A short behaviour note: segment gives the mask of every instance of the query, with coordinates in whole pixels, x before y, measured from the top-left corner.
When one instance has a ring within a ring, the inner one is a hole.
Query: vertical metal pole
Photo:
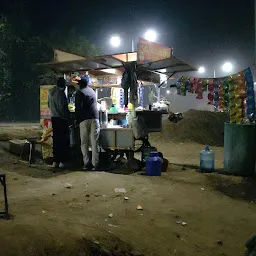
[[[216,73],[215,68],[213,72],[214,72],[213,76],[214,74],[214,78],[216,78]]]
[[[66,85],[65,91],[64,91],[66,96],[68,100],[69,103],[68,94],[68,88]],[[66,81],[67,76],[64,72],[63,76]]]
[[[254,44],[254,65],[256,65],[256,0],[254,0],[254,35],[255,39]]]
[[[97,87],[95,91],[96,97],[96,101],[98,101],[98,89]]]
[[[159,87],[157,87],[157,102],[160,102],[161,98],[161,88]]]
[[[135,26],[133,26],[135,23],[135,14],[134,10],[135,6],[131,5],[129,7],[129,13],[131,20],[132,26],[131,24],[130,31],[131,38],[132,40],[131,39],[132,47],[132,52],[134,52],[134,43],[133,34],[134,36],[133,32],[134,34],[133,27]]]

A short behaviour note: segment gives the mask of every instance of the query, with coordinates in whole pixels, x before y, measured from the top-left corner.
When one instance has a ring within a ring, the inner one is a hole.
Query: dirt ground
[[[158,141],[153,144],[164,153],[171,163],[167,172],[160,177],[147,177],[139,173],[130,175],[113,174],[104,172],[54,172],[46,166],[29,167],[19,162],[17,157],[11,155],[4,150],[4,143],[0,144],[0,173],[7,174],[8,194],[11,217],[9,220],[0,219],[0,256],[101,256],[143,255],[150,256],[181,256],[244,255],[245,250],[244,245],[247,240],[256,230],[256,197],[255,180],[247,179],[216,174],[204,174],[197,172],[200,150],[205,146],[193,143],[165,143]],[[213,148],[216,154],[216,163],[217,169],[221,169],[223,165],[223,148]],[[125,194],[115,192],[114,188],[125,188]],[[144,210],[135,209],[139,204]],[[66,188],[68,184],[72,184],[72,188]],[[187,225],[177,224],[185,221]],[[130,200],[123,200],[126,196]]]
[[[13,139],[18,139],[31,138],[41,136],[42,130],[40,127],[39,123],[0,123],[0,141],[7,141]]]

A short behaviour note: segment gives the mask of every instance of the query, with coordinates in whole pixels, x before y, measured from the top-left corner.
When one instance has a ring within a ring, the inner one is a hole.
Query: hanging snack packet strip
[[[254,87],[253,76],[250,68],[248,68],[244,70],[244,74],[246,85],[246,117],[249,118],[250,116],[255,114],[255,100]]]
[[[214,95],[215,97],[214,92],[214,81],[213,79],[209,79],[207,83],[208,85],[208,104],[213,105],[214,105]]]
[[[230,104],[229,103],[230,110],[230,119],[231,123],[235,123],[240,124],[242,123],[244,118],[243,114],[243,110],[242,106],[243,98],[242,87],[240,90],[240,85],[244,84],[243,83],[242,79],[240,76],[240,74],[237,74],[230,76],[230,80],[229,78],[230,84],[229,90]]]
[[[213,89],[214,97],[214,107],[215,111],[220,111],[219,106],[219,83],[218,79],[214,79],[213,83],[214,85],[214,91]]]

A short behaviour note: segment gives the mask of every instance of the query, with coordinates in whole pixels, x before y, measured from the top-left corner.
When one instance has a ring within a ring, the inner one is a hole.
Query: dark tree
[[[48,36],[37,35],[31,31],[30,26],[23,12],[17,12],[15,16],[5,17],[0,17],[0,121],[6,120],[21,121],[39,121],[39,88],[40,84],[51,84],[55,83],[55,73],[48,69],[40,67],[36,64],[51,61],[53,58],[53,49],[55,48],[86,56],[91,56],[99,54],[99,50],[84,37],[76,34],[75,30],[71,30],[66,32],[59,32],[54,31],[50,32]]]

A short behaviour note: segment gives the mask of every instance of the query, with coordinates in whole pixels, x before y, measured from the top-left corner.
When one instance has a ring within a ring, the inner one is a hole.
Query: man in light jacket
[[[48,103],[49,108],[51,111],[51,116],[53,132],[53,152],[54,160],[53,167],[58,168],[56,167],[65,168],[69,157],[70,138],[69,131],[69,119],[70,115],[68,107],[68,102],[67,98],[65,94],[66,83],[65,79],[62,77],[57,80],[57,86],[56,86],[49,90]]]
[[[78,123],[80,128],[81,147],[82,155],[83,153],[84,170],[88,170],[90,166],[89,151],[90,142],[91,142],[92,154],[92,160],[93,170],[99,170],[99,155],[98,142],[100,133],[99,114],[96,98],[96,95],[93,89],[88,86],[89,82],[89,75],[85,75],[81,77],[81,80],[78,80],[78,85],[80,86],[80,90],[76,92],[75,99],[75,111],[77,123]]]

